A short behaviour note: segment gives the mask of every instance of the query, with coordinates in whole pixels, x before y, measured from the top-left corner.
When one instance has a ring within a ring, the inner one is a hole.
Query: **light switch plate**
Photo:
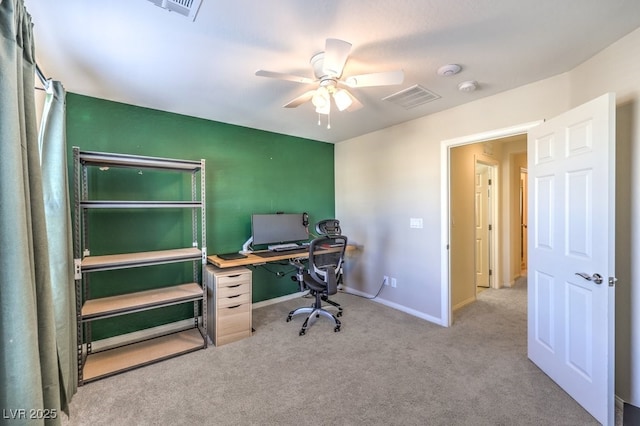
[[[410,228],[423,228],[423,219],[421,218],[410,218]]]

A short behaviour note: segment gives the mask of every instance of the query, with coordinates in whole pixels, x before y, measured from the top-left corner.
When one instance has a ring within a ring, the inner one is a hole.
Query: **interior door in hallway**
[[[600,422],[605,425],[614,425],[614,309],[615,257],[614,246],[615,222],[615,94],[607,94],[548,121],[530,130],[528,138],[529,208],[528,321],[528,356],[536,364]]]
[[[527,199],[528,195],[528,174],[526,169],[521,169],[520,174],[520,238],[521,242],[520,253],[520,266],[521,272],[527,270],[527,265],[528,251],[527,253],[528,244],[527,240],[528,236],[528,203]]]
[[[477,161],[475,168],[475,272],[476,287],[490,288],[491,268],[491,189],[492,167]]]

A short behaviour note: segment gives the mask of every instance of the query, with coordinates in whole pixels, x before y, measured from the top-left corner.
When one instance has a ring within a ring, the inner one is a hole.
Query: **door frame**
[[[488,141],[501,138],[525,134],[532,128],[543,122],[543,120],[535,121],[508,127],[442,141],[440,150],[441,156],[440,166],[441,172],[441,266],[441,325],[447,327],[452,326],[451,286],[450,277],[450,239],[451,231],[450,226],[451,222],[450,201],[450,150],[455,147],[465,145]]]

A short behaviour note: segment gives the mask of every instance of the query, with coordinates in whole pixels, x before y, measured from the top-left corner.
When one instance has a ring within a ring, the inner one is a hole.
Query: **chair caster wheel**
[[[342,311],[339,311],[336,315],[337,317],[341,317],[342,315]]]
[[[305,335],[306,331],[305,330],[301,330],[299,333],[299,336],[301,336]]]
[[[286,318],[286,322],[290,322],[292,318],[290,315]]]
[[[336,326],[334,329],[334,332],[339,332],[340,330],[340,326]]]

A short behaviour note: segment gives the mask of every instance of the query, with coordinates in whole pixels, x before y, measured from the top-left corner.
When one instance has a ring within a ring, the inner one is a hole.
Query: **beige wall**
[[[438,113],[337,144],[335,149],[336,189],[336,213],[350,239],[364,246],[362,257],[352,266],[350,287],[363,293],[376,294],[384,275],[397,276],[398,288],[385,287],[379,297],[384,303],[397,306],[420,317],[439,323],[443,317],[441,310],[441,244],[440,153],[442,141],[533,121],[556,115],[568,109],[568,75],[565,74]],[[423,218],[424,229],[409,228],[410,217]]]
[[[521,170],[527,168],[527,153],[525,152],[511,154],[509,163],[510,181],[511,185],[508,190],[510,191],[509,208],[510,221],[508,233],[505,238],[509,240],[510,248],[509,269],[507,272],[508,282],[506,285],[511,286],[517,277],[523,276],[527,273],[521,269],[521,244],[522,240],[521,229],[521,221],[520,180]],[[523,211],[526,216],[526,204]]]
[[[640,89],[640,28],[570,72],[383,130],[336,144],[336,212],[346,235],[364,247],[359,260],[353,264],[348,285],[357,291],[370,294],[376,294],[384,275],[397,276],[397,288],[385,287],[379,297],[382,302],[438,323],[442,321],[441,298],[441,239],[440,154],[442,141],[553,117],[571,108],[609,91],[617,92],[618,153],[617,250],[617,274],[621,281],[616,292],[625,292],[626,301],[617,300],[617,339],[616,392],[619,397],[640,406],[640,327],[632,328],[631,324],[640,324],[640,294],[633,288],[632,279],[640,270],[640,224],[633,223],[640,205],[640,185],[630,185],[640,178]],[[410,217],[423,218],[424,228],[414,229],[409,227]]]
[[[521,244],[520,194],[520,170],[527,167],[526,135],[520,135],[503,144],[503,176],[505,176],[502,192],[504,201],[502,207],[505,219],[502,225],[503,235],[502,233],[503,250],[504,254],[502,268],[502,286],[512,286],[517,278],[522,275],[520,258]]]

